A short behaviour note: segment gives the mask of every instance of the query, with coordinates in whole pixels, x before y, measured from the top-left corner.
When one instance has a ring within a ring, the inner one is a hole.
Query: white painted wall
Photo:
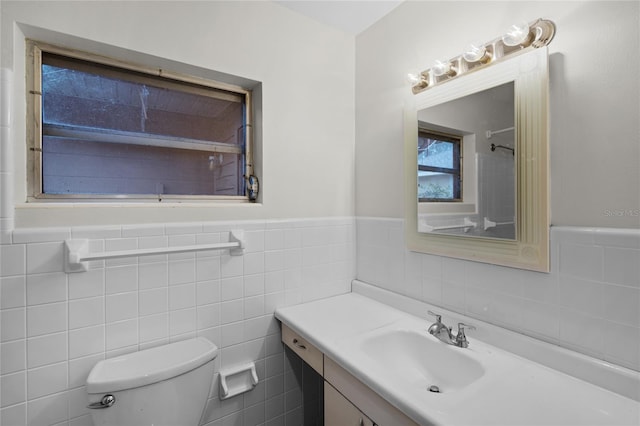
[[[11,141],[3,141],[13,148],[12,172],[16,227],[67,226],[203,220],[349,216],[354,212],[353,190],[354,134],[354,37],[311,20],[272,2],[98,2],[2,1],[2,66],[14,72],[13,88],[16,95],[9,104],[14,112]],[[183,64],[184,70],[211,70],[234,75],[262,83],[262,126],[258,152],[262,164],[258,169],[262,185],[262,203],[258,205],[230,205],[213,207],[207,204],[138,207],[124,206],[45,206],[26,203],[25,101],[24,66],[24,36],[43,37],[82,49],[97,48],[109,55],[125,56],[135,61],[154,62],[153,56]]]
[[[435,60],[450,58],[460,54],[468,43],[489,41],[500,35],[511,23],[544,17],[557,23],[557,33],[550,46],[550,106],[551,216],[553,225],[566,225],[638,228],[640,223],[637,213],[640,206],[640,89],[638,77],[640,73],[640,15],[638,2],[580,1],[550,2],[433,2],[412,1],[404,3],[357,38],[356,53],[356,211],[358,216],[402,218],[404,214],[402,157],[404,100],[412,95],[404,77],[411,69],[427,69]]]

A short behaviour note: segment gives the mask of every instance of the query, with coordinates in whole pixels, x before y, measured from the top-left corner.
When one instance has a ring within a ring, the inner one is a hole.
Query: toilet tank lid
[[[144,386],[174,377],[192,370],[214,359],[218,353],[218,347],[204,337],[181,341],[128,354],[100,361],[92,369],[87,380],[87,393],[93,393],[112,392]]]

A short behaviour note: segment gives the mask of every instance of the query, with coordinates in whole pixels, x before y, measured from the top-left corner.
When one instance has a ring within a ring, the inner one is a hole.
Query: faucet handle
[[[439,314],[435,313],[430,310],[429,309],[428,314],[436,317],[436,321],[437,323],[441,323],[441,317],[443,317]]]
[[[474,326],[462,323],[458,323],[458,332],[455,339],[456,343],[456,345],[464,348],[468,347],[468,342],[464,331],[465,327],[468,329],[474,330],[477,328]]]
[[[476,328],[475,326],[462,323],[458,323],[458,331],[464,333],[464,329],[466,326],[466,328],[471,330],[475,330]]]

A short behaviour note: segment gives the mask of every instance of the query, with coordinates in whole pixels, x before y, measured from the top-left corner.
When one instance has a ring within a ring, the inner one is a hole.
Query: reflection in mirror
[[[418,179],[418,231],[445,234],[516,240],[516,159],[514,81],[506,83],[417,111],[418,125],[417,161]]]

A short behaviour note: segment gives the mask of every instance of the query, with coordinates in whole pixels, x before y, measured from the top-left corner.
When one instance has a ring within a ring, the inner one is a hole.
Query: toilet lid
[[[87,393],[97,393],[112,392],[144,386],[174,377],[192,370],[214,359],[218,353],[217,346],[205,338],[199,336],[198,338],[177,342],[124,355],[100,361],[92,369],[87,380]]]

